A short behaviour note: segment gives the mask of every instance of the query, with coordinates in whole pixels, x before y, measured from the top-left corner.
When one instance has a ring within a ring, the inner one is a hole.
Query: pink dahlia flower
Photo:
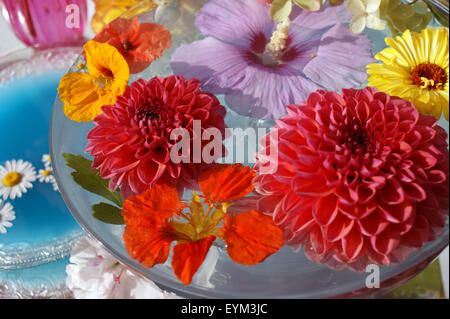
[[[260,211],[273,216],[274,221],[284,229],[287,243],[297,248],[304,247],[305,254],[313,261],[339,267],[344,265],[360,270],[369,263],[387,264],[404,260],[412,248],[419,248],[442,232],[449,207],[449,157],[446,132],[438,125],[435,118],[420,114],[411,103],[370,88],[359,90],[346,88],[340,94],[320,90],[311,94],[303,104],[287,106],[288,115],[278,121],[275,130],[261,141],[266,148],[270,141],[278,144],[278,156],[270,161],[278,160],[278,167],[275,173],[262,173],[255,179],[255,188],[262,196],[258,203]],[[256,169],[261,172],[264,165],[261,159],[256,165]],[[264,148],[260,154],[266,154]]]
[[[197,79],[187,80],[180,76],[170,76],[166,78],[156,77],[148,81],[141,79],[133,83],[127,88],[122,96],[118,96],[115,105],[107,105],[102,107],[103,113],[95,118],[94,122],[96,126],[88,133],[87,137],[89,141],[86,150],[94,157],[93,168],[99,170],[102,177],[109,180],[109,187],[113,191],[121,186],[121,195],[125,198],[132,194],[141,194],[160,180],[181,187],[185,187],[194,185],[198,173],[206,164],[199,159],[194,161],[192,153],[194,138],[203,151],[203,147],[211,140],[200,140],[206,128],[214,128],[220,131],[223,137],[225,129],[224,119],[226,111],[214,95],[200,90],[201,83]],[[171,134],[177,127],[189,132],[191,158],[187,160],[180,157],[181,163],[176,163],[171,160],[170,152],[179,140],[172,140]],[[200,121],[200,131],[195,131],[194,119]]]

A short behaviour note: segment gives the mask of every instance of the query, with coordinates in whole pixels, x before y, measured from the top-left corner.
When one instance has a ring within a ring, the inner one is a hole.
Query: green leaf
[[[274,21],[278,22],[282,22],[284,19],[288,18],[292,10],[292,4],[291,0],[274,0],[271,5],[270,12],[271,17]]]
[[[76,155],[65,153],[63,156],[68,166],[75,170],[71,174],[75,182],[88,191],[103,197],[107,199],[121,207],[123,203],[123,201],[119,191],[111,192],[108,185],[108,181],[100,177],[100,175],[98,171],[91,168],[92,162],[80,155]]]
[[[92,216],[97,219],[107,224],[122,225],[124,224],[124,220],[121,211],[118,207],[102,202],[101,203],[93,205],[92,208],[94,212],[93,212]]]

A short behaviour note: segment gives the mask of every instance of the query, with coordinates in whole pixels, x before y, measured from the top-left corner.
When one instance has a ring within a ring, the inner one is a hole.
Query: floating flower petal
[[[210,203],[225,201],[231,201],[246,196],[254,189],[253,180],[256,175],[252,169],[241,164],[225,164],[221,165],[219,164],[207,169],[200,174],[199,179],[199,187]]]
[[[183,284],[188,285],[190,284],[194,275],[200,267],[203,262],[204,261],[209,250],[216,238],[215,236],[209,236],[194,242],[188,242],[180,243],[174,246],[173,253],[172,262],[172,266],[174,273],[180,280]]]
[[[221,232],[221,237],[225,240],[227,247],[227,251],[231,259],[238,263],[246,265],[254,265],[263,261],[269,256],[278,251],[284,245],[284,239],[282,230],[275,225],[271,217],[262,214],[256,211],[247,211],[234,216],[226,215],[226,220]]]

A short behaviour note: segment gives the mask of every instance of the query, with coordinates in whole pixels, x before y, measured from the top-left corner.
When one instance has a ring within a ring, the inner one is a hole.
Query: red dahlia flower
[[[319,91],[312,93],[304,104],[287,106],[288,115],[277,121],[276,134],[272,133],[263,138],[263,146],[270,142],[278,144],[278,157],[270,160],[278,160],[278,170],[272,174],[259,174],[255,181],[255,189],[263,195],[259,202],[259,211],[272,215],[275,223],[283,227],[287,244],[297,247],[304,245],[305,254],[313,261],[341,267],[345,264],[354,269],[363,269],[368,263],[387,264],[403,260],[412,248],[419,248],[435,238],[443,230],[448,213],[449,181],[449,156],[446,139],[447,135],[433,117],[421,115],[411,103],[370,88],[360,90],[348,89],[339,94],[333,92]],[[255,167],[261,172],[263,164],[261,160]]]
[[[192,186],[197,177],[199,172],[206,164],[200,159],[193,160],[192,153],[194,138],[201,151],[211,140],[203,139],[199,136],[208,128],[214,128],[220,131],[223,139],[225,128],[224,119],[226,111],[216,97],[209,93],[200,90],[201,83],[195,79],[187,80],[179,76],[170,76],[166,78],[155,77],[149,81],[141,79],[133,83],[127,88],[122,96],[118,96],[115,105],[107,105],[102,108],[103,113],[95,118],[94,122],[96,126],[86,135],[89,141],[86,150],[94,157],[93,168],[99,169],[101,177],[109,180],[109,187],[113,191],[121,186],[121,195],[125,198],[132,194],[140,194],[155,184],[158,180],[162,180],[172,185],[182,186]],[[171,150],[179,140],[171,140],[171,132],[179,127],[189,133],[191,159],[180,158],[186,162],[174,163],[171,159]],[[200,124],[196,133],[194,121]]]

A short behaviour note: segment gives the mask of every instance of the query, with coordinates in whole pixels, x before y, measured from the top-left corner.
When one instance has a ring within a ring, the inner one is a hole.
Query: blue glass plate
[[[59,80],[72,64],[73,60],[80,52],[80,48],[62,48],[49,51],[33,52],[29,50],[24,50],[0,59],[0,165],[5,165],[5,161],[21,159],[31,163],[34,167],[37,175],[39,170],[44,168],[42,156],[49,153],[49,132],[51,113],[58,86]],[[83,232],[68,210],[59,192],[54,190],[51,183],[40,182],[37,178],[32,187],[19,198],[5,200],[13,206],[16,218],[12,222],[13,226],[7,229],[5,234],[0,234],[0,269],[16,269],[40,265],[66,257],[69,253],[73,243]]]

